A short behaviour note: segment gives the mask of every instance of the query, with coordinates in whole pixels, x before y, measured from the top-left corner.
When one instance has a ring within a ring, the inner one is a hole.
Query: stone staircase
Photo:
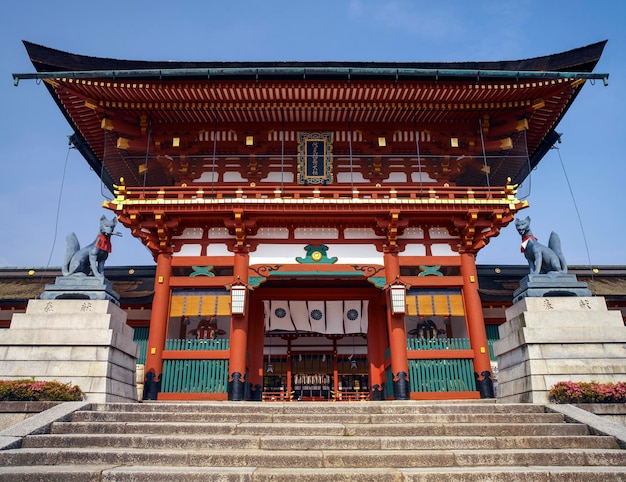
[[[626,481],[626,450],[621,450],[615,437],[592,435],[588,425],[568,422],[563,414],[549,412],[543,405],[523,404],[497,404],[492,401],[458,402],[397,402],[309,403],[210,402],[186,403],[94,404],[90,410],[75,411],[68,422],[54,422],[47,433],[24,437],[20,448],[0,451],[0,481],[204,481],[279,482],[313,480],[317,482],[344,481],[551,481]]]

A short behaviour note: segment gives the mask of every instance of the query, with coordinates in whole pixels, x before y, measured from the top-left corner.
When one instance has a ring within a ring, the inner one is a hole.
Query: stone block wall
[[[548,403],[548,394],[551,387],[560,381],[607,382],[626,381],[626,330],[620,312],[607,310],[605,299],[601,297],[525,297],[506,310],[507,321],[499,327],[500,339],[493,346],[498,359],[498,401],[510,403]]]
[[[0,342],[0,379],[17,379],[34,377],[38,380],[54,380],[79,386],[86,394],[86,402],[128,402],[137,401],[135,373],[136,360],[139,354],[139,347],[133,341],[133,329],[127,325],[125,312],[110,301],[102,300],[30,300],[25,313],[16,313],[12,318],[11,327],[3,332]]]

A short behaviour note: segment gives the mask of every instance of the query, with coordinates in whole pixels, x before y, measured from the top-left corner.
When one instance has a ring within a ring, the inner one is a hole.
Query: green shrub
[[[74,386],[56,381],[36,381],[34,379],[14,380],[0,380],[0,401],[78,401],[82,399],[84,394],[78,386]]]
[[[550,401],[557,403],[626,403],[626,382],[609,383],[587,382],[559,382],[551,388],[549,395]]]

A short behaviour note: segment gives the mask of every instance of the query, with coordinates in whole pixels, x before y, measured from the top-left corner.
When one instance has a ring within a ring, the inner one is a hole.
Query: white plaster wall
[[[352,182],[357,183],[369,183],[369,181],[363,178],[362,174],[356,171],[352,171],[352,177],[349,172],[345,172],[337,173],[337,183],[348,183]]]
[[[265,182],[280,183],[282,178],[283,183],[294,183],[294,174],[290,172],[283,172],[281,176],[281,172],[270,172],[267,177],[260,180],[265,183]]]
[[[419,183],[420,181],[424,183],[432,183],[436,182],[436,180],[431,178],[430,177],[426,172],[422,171],[422,172],[417,171],[411,173],[411,178],[412,182]],[[417,186],[415,190],[419,190],[419,186]]]
[[[327,256],[331,258],[336,256],[338,259],[337,263],[344,264],[383,264],[383,254],[377,251],[374,245],[369,243],[367,244],[326,244],[328,247]]]
[[[450,235],[450,234],[446,228],[440,227],[431,227],[429,230],[429,234],[432,240],[433,239],[451,239],[455,236]]]
[[[227,228],[223,227],[214,227],[209,229],[209,239],[218,238],[235,238],[235,236],[230,234],[229,233]]]
[[[383,183],[406,183],[407,181],[407,177],[405,173],[397,172],[391,172],[388,179],[383,180]]]
[[[406,229],[405,229],[404,233],[400,236],[398,236],[399,239],[404,238],[414,238],[423,239],[424,237],[424,232],[422,228],[416,227],[410,227]]]
[[[216,172],[208,171],[204,171],[199,178],[193,181],[195,183],[207,183],[218,182],[219,180],[219,174]]]
[[[377,237],[373,229],[363,228],[345,228],[344,231],[344,239],[374,239]]]
[[[431,247],[431,252],[433,256],[458,256],[459,254],[451,249],[449,244],[432,244]]]
[[[207,246],[206,256],[233,256],[233,253],[229,251],[226,245],[218,243]]]
[[[203,229],[201,228],[186,228],[180,236],[175,236],[171,239],[201,239],[203,235]]]
[[[181,250],[173,254],[174,257],[181,256],[202,256],[202,246],[199,244],[184,244],[181,248]]]
[[[339,232],[337,228],[331,228],[326,227],[322,228],[296,228],[294,231],[294,239],[330,239],[334,240],[338,238]]]
[[[247,180],[243,178],[239,172],[237,171],[229,171],[224,173],[224,182],[246,182],[247,184]]]
[[[398,254],[401,256],[426,256],[426,249],[424,245],[420,244],[407,244],[404,251]]]
[[[286,228],[259,228],[258,232],[254,237],[254,239],[289,239],[289,230]]]
[[[307,244],[290,245],[292,244],[277,244],[266,243],[259,245],[255,251],[250,253],[250,264],[296,264],[295,257],[303,257],[307,254],[303,247]]]
[[[250,264],[297,264],[296,257],[305,257],[306,253],[305,249],[306,243],[298,244],[273,244],[267,243],[258,246],[255,252],[250,253]],[[383,264],[383,255],[377,251],[373,245],[369,244],[326,244],[328,247],[327,255],[329,258],[338,257],[337,264]]]

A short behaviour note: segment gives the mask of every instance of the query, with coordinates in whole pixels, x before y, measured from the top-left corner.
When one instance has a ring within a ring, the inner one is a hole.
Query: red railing
[[[154,200],[158,202],[167,200],[232,199],[301,199],[305,200],[324,199],[358,199],[362,201],[373,200],[412,199],[433,200],[474,200],[509,201],[516,202],[514,185],[501,188],[432,186],[432,187],[376,187],[304,186],[295,186],[275,187],[265,186],[245,187],[220,185],[215,187],[205,185],[203,186],[174,186],[165,188],[153,187],[138,187],[118,186],[116,193],[118,199],[129,200]]]

